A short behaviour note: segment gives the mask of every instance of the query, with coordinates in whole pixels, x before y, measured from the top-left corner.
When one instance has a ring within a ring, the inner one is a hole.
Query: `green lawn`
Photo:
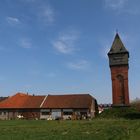
[[[96,120],[88,121],[33,121],[29,120],[29,121],[25,120],[17,121],[19,120],[13,121],[0,121],[0,140],[140,140],[140,120],[111,119],[94,119]]]

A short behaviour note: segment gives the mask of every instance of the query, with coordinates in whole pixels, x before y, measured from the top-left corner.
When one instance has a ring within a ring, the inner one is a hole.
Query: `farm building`
[[[0,119],[3,120],[7,120],[20,118],[31,119],[48,119],[46,120],[53,119],[78,119],[90,117],[92,118],[95,117],[96,112],[97,114],[98,108],[97,103],[95,98],[88,94],[81,94],[61,95],[56,95],[40,96],[30,95],[22,93],[18,93],[0,102]]]
[[[0,102],[0,119],[16,119],[20,114],[20,116],[24,116],[24,118],[32,119],[33,118],[38,118],[39,120],[40,114],[40,105],[44,99],[46,97],[44,96],[34,96],[21,93],[18,93],[8,98],[3,101]]]

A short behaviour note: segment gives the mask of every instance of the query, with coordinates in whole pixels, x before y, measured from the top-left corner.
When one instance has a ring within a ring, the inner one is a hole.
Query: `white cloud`
[[[84,70],[88,68],[89,68],[89,62],[85,60],[81,60],[76,62],[71,62],[67,64],[68,68],[76,70]]]
[[[32,44],[30,40],[31,39],[26,38],[22,38],[20,41],[20,46],[23,48],[28,49],[32,48]]]
[[[20,20],[18,18],[14,17],[6,17],[7,22],[10,24],[16,24],[20,23]]]
[[[46,23],[46,24],[50,24],[54,23],[55,19],[55,13],[53,8],[48,4],[46,6],[42,6],[40,7],[38,15],[40,19]]]
[[[51,23],[54,22],[54,10],[49,6],[47,6],[44,10],[43,16],[45,17],[47,21]]]
[[[128,0],[105,0],[105,5],[107,8],[111,8],[111,9],[115,10],[123,8],[125,4],[127,1]]]
[[[79,37],[79,33],[75,31],[67,31],[69,32],[61,33],[60,33],[58,37],[54,42],[53,40],[53,44],[52,42],[54,48],[59,52],[65,54],[69,54],[76,50],[75,47],[76,42]]]
[[[120,13],[118,14],[123,13],[133,15],[138,15],[140,14],[140,10],[139,6],[140,6],[139,2],[137,2],[138,0],[133,1],[131,0],[103,0],[105,3],[105,7],[110,9],[116,12],[116,13]]]
[[[58,52],[63,53],[65,54],[70,53],[75,49],[72,47],[66,42],[62,40],[58,40],[53,43],[53,44],[55,48],[56,48]]]
[[[30,9],[30,13],[33,15],[34,19],[38,20],[42,25],[42,23],[46,25],[51,25],[53,24],[55,20],[55,16],[56,14],[55,10],[52,5],[47,1],[49,0],[44,1],[46,0],[42,1],[44,0],[20,0],[24,3],[27,4],[31,7]]]

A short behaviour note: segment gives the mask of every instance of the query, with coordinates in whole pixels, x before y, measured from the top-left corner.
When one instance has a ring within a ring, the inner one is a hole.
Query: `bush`
[[[134,108],[132,107],[112,107],[114,108],[110,108],[105,110],[99,115],[97,116],[100,118],[118,118],[133,119],[140,119],[140,112]]]
[[[139,111],[140,111],[140,99],[137,99],[131,102],[131,106],[135,108]]]

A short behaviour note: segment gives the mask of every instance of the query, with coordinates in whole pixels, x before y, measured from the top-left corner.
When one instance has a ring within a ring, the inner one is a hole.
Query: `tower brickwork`
[[[129,92],[128,77],[129,61],[128,62],[129,57],[129,53],[124,46],[118,34],[119,33],[117,33],[114,40],[110,50],[108,53],[110,69],[111,71],[112,89],[112,105],[115,106],[128,106],[129,104]]]

